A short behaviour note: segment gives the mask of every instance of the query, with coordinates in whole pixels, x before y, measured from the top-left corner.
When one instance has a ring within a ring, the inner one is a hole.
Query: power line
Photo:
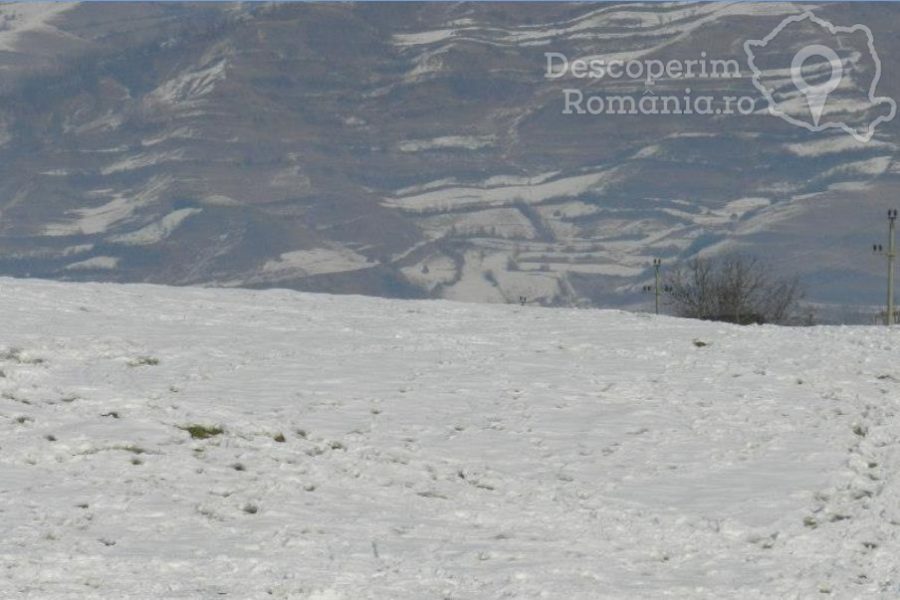
[[[894,260],[896,256],[895,241],[895,229],[898,212],[896,209],[888,209],[888,216],[889,225],[888,238],[888,244],[886,253],[882,244],[873,244],[873,250],[875,253],[886,257],[888,265],[887,292],[887,303],[885,317],[885,324],[889,326],[893,325],[895,321],[894,298]]]
[[[671,292],[672,290],[671,286],[667,285],[661,285],[661,279],[660,274],[662,262],[661,258],[654,258],[652,263],[655,271],[655,282],[654,286],[646,285],[642,288],[644,292],[649,292],[653,291],[655,295],[655,313],[660,315],[660,298],[661,292]]]

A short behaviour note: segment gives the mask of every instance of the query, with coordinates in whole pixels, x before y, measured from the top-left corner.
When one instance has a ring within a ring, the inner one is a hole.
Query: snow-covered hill
[[[746,328],[617,312],[388,300],[279,291],[213,290],[106,284],[68,284],[0,279],[0,597],[44,600],[107,598],[489,599],[722,598],[896,597],[900,590],[900,487],[898,481],[899,332],[880,328]]]

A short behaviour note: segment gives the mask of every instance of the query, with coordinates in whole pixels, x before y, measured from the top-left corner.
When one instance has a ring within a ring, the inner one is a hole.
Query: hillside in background
[[[0,352],[0,597],[42,600],[132,598],[276,598],[298,600],[553,598],[584,600],[635,598],[897,598],[900,545],[897,332],[883,327],[745,327],[608,311],[407,301],[289,292],[1,280],[0,313],[5,328]]]
[[[882,262],[869,254],[872,242],[882,241],[884,210],[897,202],[898,119],[881,125],[871,143],[861,144],[842,132],[811,133],[767,114],[762,104],[751,116],[562,116],[562,82],[543,77],[547,50],[575,56],[697,57],[700,53],[739,60],[745,77],[695,84],[717,92],[761,96],[750,81],[742,41],[764,37],[783,17],[808,9],[840,25],[863,23],[872,28],[883,66],[878,94],[899,98],[900,8],[894,4],[541,4],[102,4],[0,5],[0,274],[61,279],[262,287],[490,302],[515,302],[521,295],[542,304],[630,306],[644,301],[639,292],[655,255],[673,264],[704,252],[739,249],[769,257],[784,272],[802,274],[814,302],[872,304],[882,300]],[[584,83],[584,87],[640,93],[631,83]],[[658,81],[655,92],[681,92],[685,81]]]

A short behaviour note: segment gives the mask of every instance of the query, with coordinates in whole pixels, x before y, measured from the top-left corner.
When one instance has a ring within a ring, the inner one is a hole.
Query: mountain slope
[[[265,287],[502,302],[523,296],[543,304],[628,304],[639,301],[651,256],[661,256],[670,264],[703,253],[737,248],[771,256],[779,269],[807,276],[814,301],[877,302],[882,265],[865,254],[896,191],[896,122],[883,123],[871,144],[859,144],[843,133],[812,133],[768,115],[761,104],[748,116],[562,115],[562,90],[574,82],[544,78],[546,50],[580,56],[682,58],[705,54],[739,60],[742,78],[688,83],[698,89],[760,97],[751,82],[741,41],[762,37],[786,16],[809,8],[839,23],[863,22],[873,28],[884,67],[879,94],[897,92],[894,25],[900,14],[893,5],[694,4],[506,5],[454,4],[104,4],[34,6],[9,21],[0,57],[6,73],[0,92],[0,272],[55,278]],[[642,83],[601,81],[582,85],[587,92],[641,93]],[[686,81],[660,80],[654,93],[683,93]],[[813,228],[816,212],[842,216]]]

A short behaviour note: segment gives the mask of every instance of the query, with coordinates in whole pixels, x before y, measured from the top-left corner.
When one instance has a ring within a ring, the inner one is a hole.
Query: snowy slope
[[[879,328],[745,328],[615,312],[388,300],[295,293],[59,283],[0,279],[3,330],[0,345],[0,597],[48,600],[102,598],[490,599],[897,597],[900,592],[900,491],[897,481],[898,332]],[[223,433],[201,441],[180,428],[192,424],[222,427]]]

